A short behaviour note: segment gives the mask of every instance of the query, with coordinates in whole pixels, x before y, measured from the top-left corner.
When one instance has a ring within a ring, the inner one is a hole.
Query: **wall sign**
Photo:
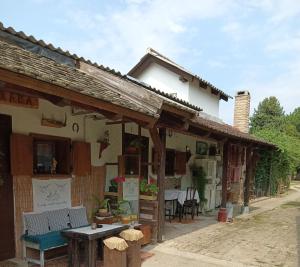
[[[71,178],[66,179],[52,179],[46,180],[32,179],[33,191],[33,201],[34,211],[39,212],[50,210],[59,209],[69,207],[71,207]]]
[[[124,183],[123,184],[123,199],[129,201],[138,200],[139,198],[139,179],[137,178],[126,178]]]
[[[33,97],[24,95],[18,93],[0,90],[0,103],[5,104],[30,108],[35,108],[36,110],[39,106],[39,102],[37,97]]]

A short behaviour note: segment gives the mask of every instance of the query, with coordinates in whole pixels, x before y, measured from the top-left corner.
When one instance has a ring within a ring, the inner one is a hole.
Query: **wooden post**
[[[224,143],[223,150],[223,160],[222,177],[222,199],[221,206],[222,208],[226,208],[227,198],[227,188],[228,170],[229,165],[228,167],[229,161],[228,163],[229,149],[229,143],[228,141]]]
[[[157,152],[159,159],[159,163],[157,173],[157,183],[159,188],[158,197],[158,218],[157,241],[162,243],[163,239],[164,230],[165,216],[164,217],[165,210],[164,187],[165,173],[165,168],[166,146],[166,129],[162,127],[159,131],[159,135],[157,129],[158,128],[151,128],[149,130],[155,149]]]
[[[222,198],[221,207],[218,214],[218,221],[225,222],[226,222],[227,218],[226,206],[227,200],[227,189],[228,169],[229,165],[228,167],[229,162],[228,161],[229,151],[229,147],[230,143],[227,141],[226,141],[223,146],[223,159],[222,178]]]
[[[159,209],[158,214],[158,242],[162,242],[163,240],[164,229],[165,221],[165,195],[164,197],[165,191],[165,171],[166,151],[166,129],[164,128],[160,128],[159,132],[162,148],[160,158],[160,165],[158,174],[157,178],[158,178],[159,191],[158,198],[158,205]]]
[[[125,177],[125,157],[126,156],[120,155],[118,157],[118,176],[121,177]],[[122,183],[118,183],[118,200],[122,200],[123,198],[123,185]]]
[[[252,154],[253,150],[252,146],[248,146],[246,152],[246,173],[244,191],[244,209],[249,206],[250,188],[250,182],[252,174],[253,176],[252,168],[253,170],[253,165]]]

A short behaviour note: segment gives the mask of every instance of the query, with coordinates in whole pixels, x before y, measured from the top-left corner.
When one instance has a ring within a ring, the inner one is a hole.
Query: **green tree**
[[[275,127],[280,130],[283,130],[284,126],[284,111],[276,97],[270,96],[272,97],[266,98],[261,102],[259,103],[258,108],[254,110],[254,114],[253,115],[250,119],[250,131],[253,133],[262,129],[269,128],[273,128]]]
[[[299,130],[300,122],[300,108],[295,109],[291,114],[285,115],[284,111],[279,102],[275,97],[270,97],[263,100],[258,106],[250,120],[251,122],[251,132],[256,136],[264,139],[276,145],[277,149],[273,151],[264,150],[260,151],[260,160],[257,167],[255,181],[256,186],[267,192],[268,189],[272,195],[277,192],[278,185],[283,183],[288,185],[289,181],[289,176],[299,169],[300,163],[300,134]]]
[[[297,107],[292,113],[287,116],[287,126],[286,130],[288,134],[296,137],[300,138],[300,107]]]

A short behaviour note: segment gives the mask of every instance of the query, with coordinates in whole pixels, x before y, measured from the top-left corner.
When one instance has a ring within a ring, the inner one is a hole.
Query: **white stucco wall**
[[[195,79],[194,81],[183,82],[179,80],[179,75],[156,63],[151,63],[137,78],[142,81],[154,87],[167,93],[176,93],[178,98],[186,101],[194,105],[201,107],[205,113],[209,114],[218,118],[219,114],[219,96],[211,94],[210,88],[204,89],[199,86],[199,81]]]
[[[12,116],[12,124],[13,132],[18,133],[27,134],[34,133],[66,137],[70,138],[74,141],[85,141],[91,143],[91,158],[93,166],[101,166],[107,163],[117,163],[119,154],[120,156],[122,152],[121,124],[106,125],[106,120],[95,120],[85,115],[72,115],[70,107],[58,107],[49,102],[44,100],[40,100],[38,109],[34,109],[18,107],[8,105],[0,104],[0,114],[6,114]],[[186,146],[189,146],[192,156],[187,164],[191,164],[194,160],[196,147],[196,141],[201,139],[173,132],[172,137],[167,136],[166,143],[166,147],[182,152],[186,151]],[[67,113],[67,126],[62,128],[45,127],[41,125],[42,113],[47,118],[51,118],[62,121]],[[103,139],[105,130],[109,130],[110,145],[107,149],[103,151],[101,158],[99,160],[99,151],[100,145],[96,140]],[[110,180],[118,175],[118,167],[116,166],[106,166],[106,191],[110,184]],[[182,177],[181,182],[181,188],[185,189],[192,184],[189,167],[187,165],[187,171],[186,175],[176,175],[173,177]],[[138,126],[134,123],[127,123],[125,126],[125,132],[138,135]],[[152,150],[153,144],[147,129],[142,128],[142,135],[149,138],[149,162],[152,162]],[[74,122],[78,123],[79,129],[78,133],[73,132],[72,127]],[[152,171],[152,167],[149,165],[149,176],[156,178]]]
[[[177,97],[186,101],[189,101],[189,86],[188,82],[183,83],[183,82],[179,80],[179,75],[155,63],[151,63],[140,75],[138,79],[164,92],[172,94],[173,93],[177,93]]]
[[[219,117],[219,102],[220,100],[218,95],[215,95],[211,93],[211,89],[210,88],[204,89],[199,87],[199,85],[198,81],[194,81],[189,83],[189,103],[198,106],[203,109],[203,112],[216,117]]]
[[[35,109],[12,106],[10,105],[0,104],[0,113],[10,115],[12,116],[12,132],[24,134],[35,133],[72,138],[72,141],[85,141],[91,143],[91,160],[93,166],[100,166],[105,164],[105,162],[117,162],[117,156],[121,154],[121,125],[106,125],[104,120],[94,120],[84,115],[79,115],[73,116],[71,112],[71,107],[58,107],[45,100],[39,100],[39,108]],[[46,118],[56,119],[54,120],[64,121],[65,113],[67,116],[67,126],[60,128],[46,127],[41,125],[42,114]],[[96,141],[104,137],[104,130],[109,130],[111,144],[102,154],[102,156],[99,160],[99,152],[100,144]],[[77,133],[72,131],[72,125],[76,122],[79,126],[79,132]]]

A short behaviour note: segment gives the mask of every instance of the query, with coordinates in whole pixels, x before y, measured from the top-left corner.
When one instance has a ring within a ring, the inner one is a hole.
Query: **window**
[[[142,167],[141,168],[140,173],[141,177],[148,177],[148,157],[149,145],[149,141],[148,137],[134,135],[134,134],[125,133],[124,136],[124,152],[126,156],[125,169],[125,174],[128,175],[139,175],[139,167]],[[140,166],[139,159],[139,155],[141,159],[141,166]]]
[[[35,174],[70,174],[71,168],[71,163],[70,150],[71,140],[67,138],[43,135],[32,135],[33,139],[33,169]]]

